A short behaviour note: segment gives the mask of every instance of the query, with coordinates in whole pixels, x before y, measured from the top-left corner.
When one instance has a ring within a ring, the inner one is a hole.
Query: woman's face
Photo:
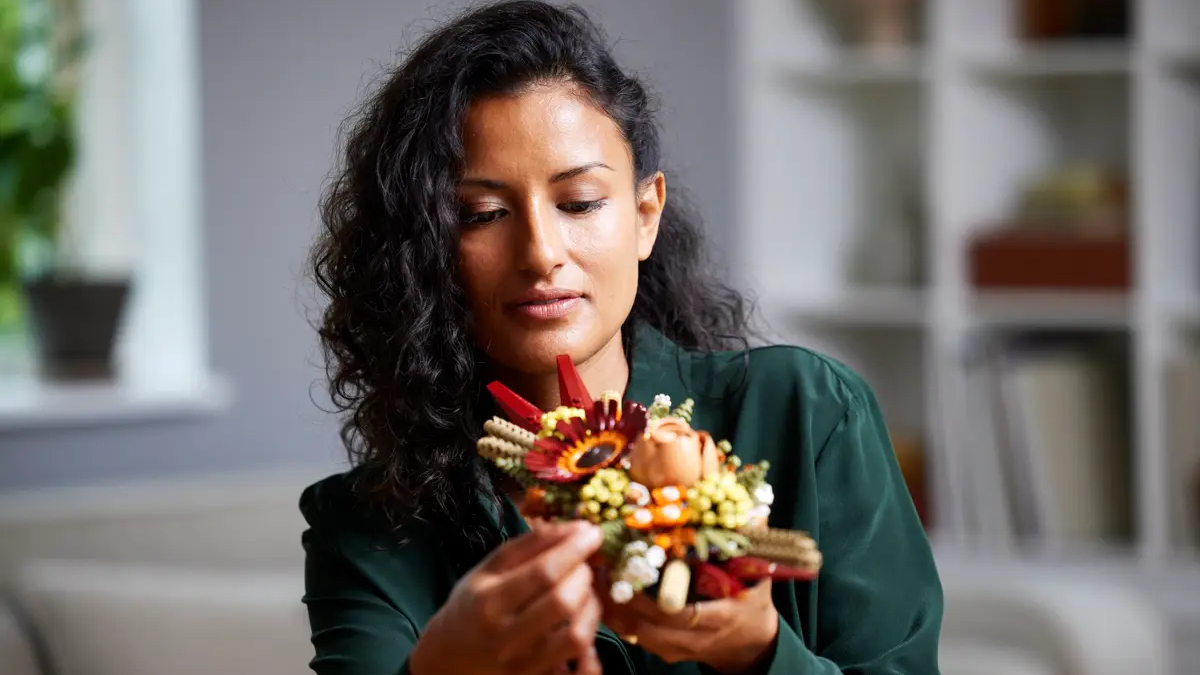
[[[580,364],[620,338],[620,328],[632,308],[638,283],[638,263],[651,255],[666,194],[662,174],[637,186],[630,149],[615,123],[575,87],[567,84],[536,85],[520,95],[488,97],[475,102],[467,113],[464,130],[465,166],[459,193],[461,208],[460,269],[474,320],[476,341],[492,360],[506,368],[530,374],[554,372],[556,355],[567,354]]]

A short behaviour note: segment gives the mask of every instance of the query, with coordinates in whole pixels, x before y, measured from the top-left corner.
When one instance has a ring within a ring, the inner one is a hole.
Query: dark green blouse
[[[877,401],[867,384],[846,366],[812,351],[788,346],[760,347],[749,351],[696,354],[680,349],[654,330],[642,329],[637,336],[627,397],[649,404],[656,393],[695,400],[693,424],[733,443],[734,453],[747,462],[770,460],[768,479],[776,490],[771,525],[811,532],[824,555],[824,566],[816,582],[775,584],[773,590],[781,631],[769,675],[810,675],[839,673],[936,675],[938,640],[942,616],[942,591],[930,547],[900,473]],[[403,546],[392,546],[387,532],[374,525],[351,495],[349,473],[326,478],[305,490],[299,504],[310,527],[302,536],[306,557],[306,602],[316,654],[311,669],[322,675],[384,675],[404,672],[408,654],[456,581],[431,535],[417,535]],[[666,665],[602,627],[595,643],[607,675],[662,673],[680,675],[708,672],[694,663]],[[498,520],[506,538],[525,530],[510,502]]]

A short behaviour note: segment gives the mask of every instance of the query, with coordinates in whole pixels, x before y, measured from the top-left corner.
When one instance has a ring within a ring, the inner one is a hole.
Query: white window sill
[[[140,422],[150,420],[183,419],[216,415],[228,410],[233,400],[232,386],[226,377],[210,374],[186,386],[163,389],[129,383],[63,384],[36,382],[0,383],[0,432],[35,429],[50,429]]]

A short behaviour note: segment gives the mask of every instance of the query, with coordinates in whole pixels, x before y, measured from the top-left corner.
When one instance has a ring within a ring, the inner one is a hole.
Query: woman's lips
[[[528,318],[542,320],[549,320],[560,319],[567,316],[577,309],[584,299],[580,296],[566,296],[561,297],[517,303],[510,306],[515,313]]]

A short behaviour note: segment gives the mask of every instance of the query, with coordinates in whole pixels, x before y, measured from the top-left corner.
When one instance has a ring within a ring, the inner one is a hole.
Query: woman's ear
[[[649,257],[654,247],[657,237],[662,214],[665,207],[666,191],[665,175],[661,171],[639,184],[638,211],[639,217],[637,237],[638,260],[643,261]]]

